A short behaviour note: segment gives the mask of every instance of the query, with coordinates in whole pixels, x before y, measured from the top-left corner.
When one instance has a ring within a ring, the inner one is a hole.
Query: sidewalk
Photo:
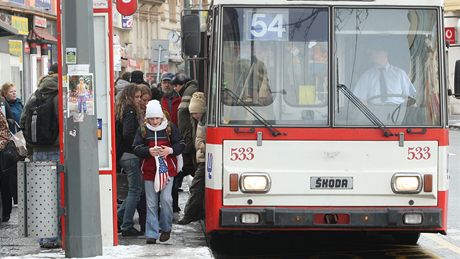
[[[206,245],[206,240],[203,233],[204,222],[195,222],[185,226],[174,224],[170,240],[164,243],[158,243],[154,245],[145,245],[145,237],[133,238],[125,238],[119,235],[119,246],[115,247],[104,247],[103,256],[93,257],[96,258],[177,258],[191,258],[189,259],[213,258],[211,251]],[[33,258],[65,258],[65,252],[61,249],[54,249],[48,250],[40,249],[37,241],[32,238],[22,238],[18,236],[18,227],[17,208],[14,208],[9,222],[5,224],[0,225],[0,258],[16,259],[20,258],[24,259]],[[184,179],[184,192],[179,193],[179,203],[181,208],[185,208],[184,207],[189,195],[188,186],[191,182]],[[174,214],[175,223],[182,215],[183,211],[179,214]]]

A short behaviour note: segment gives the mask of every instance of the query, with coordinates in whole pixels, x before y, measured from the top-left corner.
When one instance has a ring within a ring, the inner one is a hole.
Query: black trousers
[[[137,210],[139,215],[139,220],[140,230],[145,233],[146,223],[146,212],[147,214],[146,205],[146,197],[145,190],[143,187],[143,190],[141,194],[140,199],[137,206]]]
[[[196,221],[202,219],[204,219],[205,215],[205,163],[200,163],[195,173],[192,183],[190,187],[190,195],[185,207],[184,211],[184,215],[183,219],[192,221]]]
[[[9,217],[11,213],[12,209],[12,205],[13,191],[12,189],[14,189],[11,185],[11,178],[15,178],[15,175],[11,173],[7,173],[7,174],[1,176],[0,179],[0,187],[2,203],[3,208],[2,217]]]
[[[195,168],[193,156],[195,156],[195,153],[191,154],[183,154],[183,158],[184,164],[182,171],[176,176],[175,175],[172,189],[173,207],[173,211],[177,213],[180,209],[178,203],[178,191],[181,186],[182,186],[183,178],[188,175],[193,175],[196,169]]]

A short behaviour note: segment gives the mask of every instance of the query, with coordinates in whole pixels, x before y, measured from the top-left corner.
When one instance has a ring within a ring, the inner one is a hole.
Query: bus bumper
[[[364,209],[313,210],[282,208],[220,208],[220,215],[221,227],[231,228],[235,227],[240,228],[336,228],[372,228],[437,229],[442,228],[442,211],[438,208],[392,208],[382,209],[378,208]]]

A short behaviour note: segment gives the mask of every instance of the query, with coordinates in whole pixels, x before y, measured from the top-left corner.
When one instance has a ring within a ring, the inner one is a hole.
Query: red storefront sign
[[[169,70],[169,64],[160,64],[160,74],[165,73],[163,72],[168,72]],[[157,64],[149,64],[150,66],[149,65],[150,71],[148,71],[152,73],[156,73],[158,72],[157,70],[157,66],[158,68]]]
[[[119,13],[125,16],[129,16],[134,14],[137,10],[137,5],[138,7],[137,0],[117,0],[116,2],[116,6]]]
[[[456,42],[456,31],[455,27],[445,27],[445,40],[451,44],[455,44]]]

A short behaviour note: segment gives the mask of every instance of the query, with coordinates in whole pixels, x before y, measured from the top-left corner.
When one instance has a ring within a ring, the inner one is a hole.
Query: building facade
[[[160,67],[160,74],[167,71],[175,73],[182,62],[180,55],[180,42],[171,38],[178,39],[178,32],[180,29],[180,13],[182,10],[183,2],[174,0],[140,0],[138,3],[138,9],[136,13],[130,17],[121,16],[114,7],[113,27],[114,25],[114,44],[115,70],[118,70],[118,74],[125,71],[141,70],[147,75],[147,79],[151,84],[156,80],[158,69],[158,56],[154,53],[160,42],[162,45]]]
[[[48,73],[48,68],[52,62],[57,62],[56,15],[56,0],[0,0],[0,44],[0,72],[1,84],[8,82],[13,82],[17,86],[18,94],[22,99],[27,99],[30,94],[36,89],[39,78]]]

